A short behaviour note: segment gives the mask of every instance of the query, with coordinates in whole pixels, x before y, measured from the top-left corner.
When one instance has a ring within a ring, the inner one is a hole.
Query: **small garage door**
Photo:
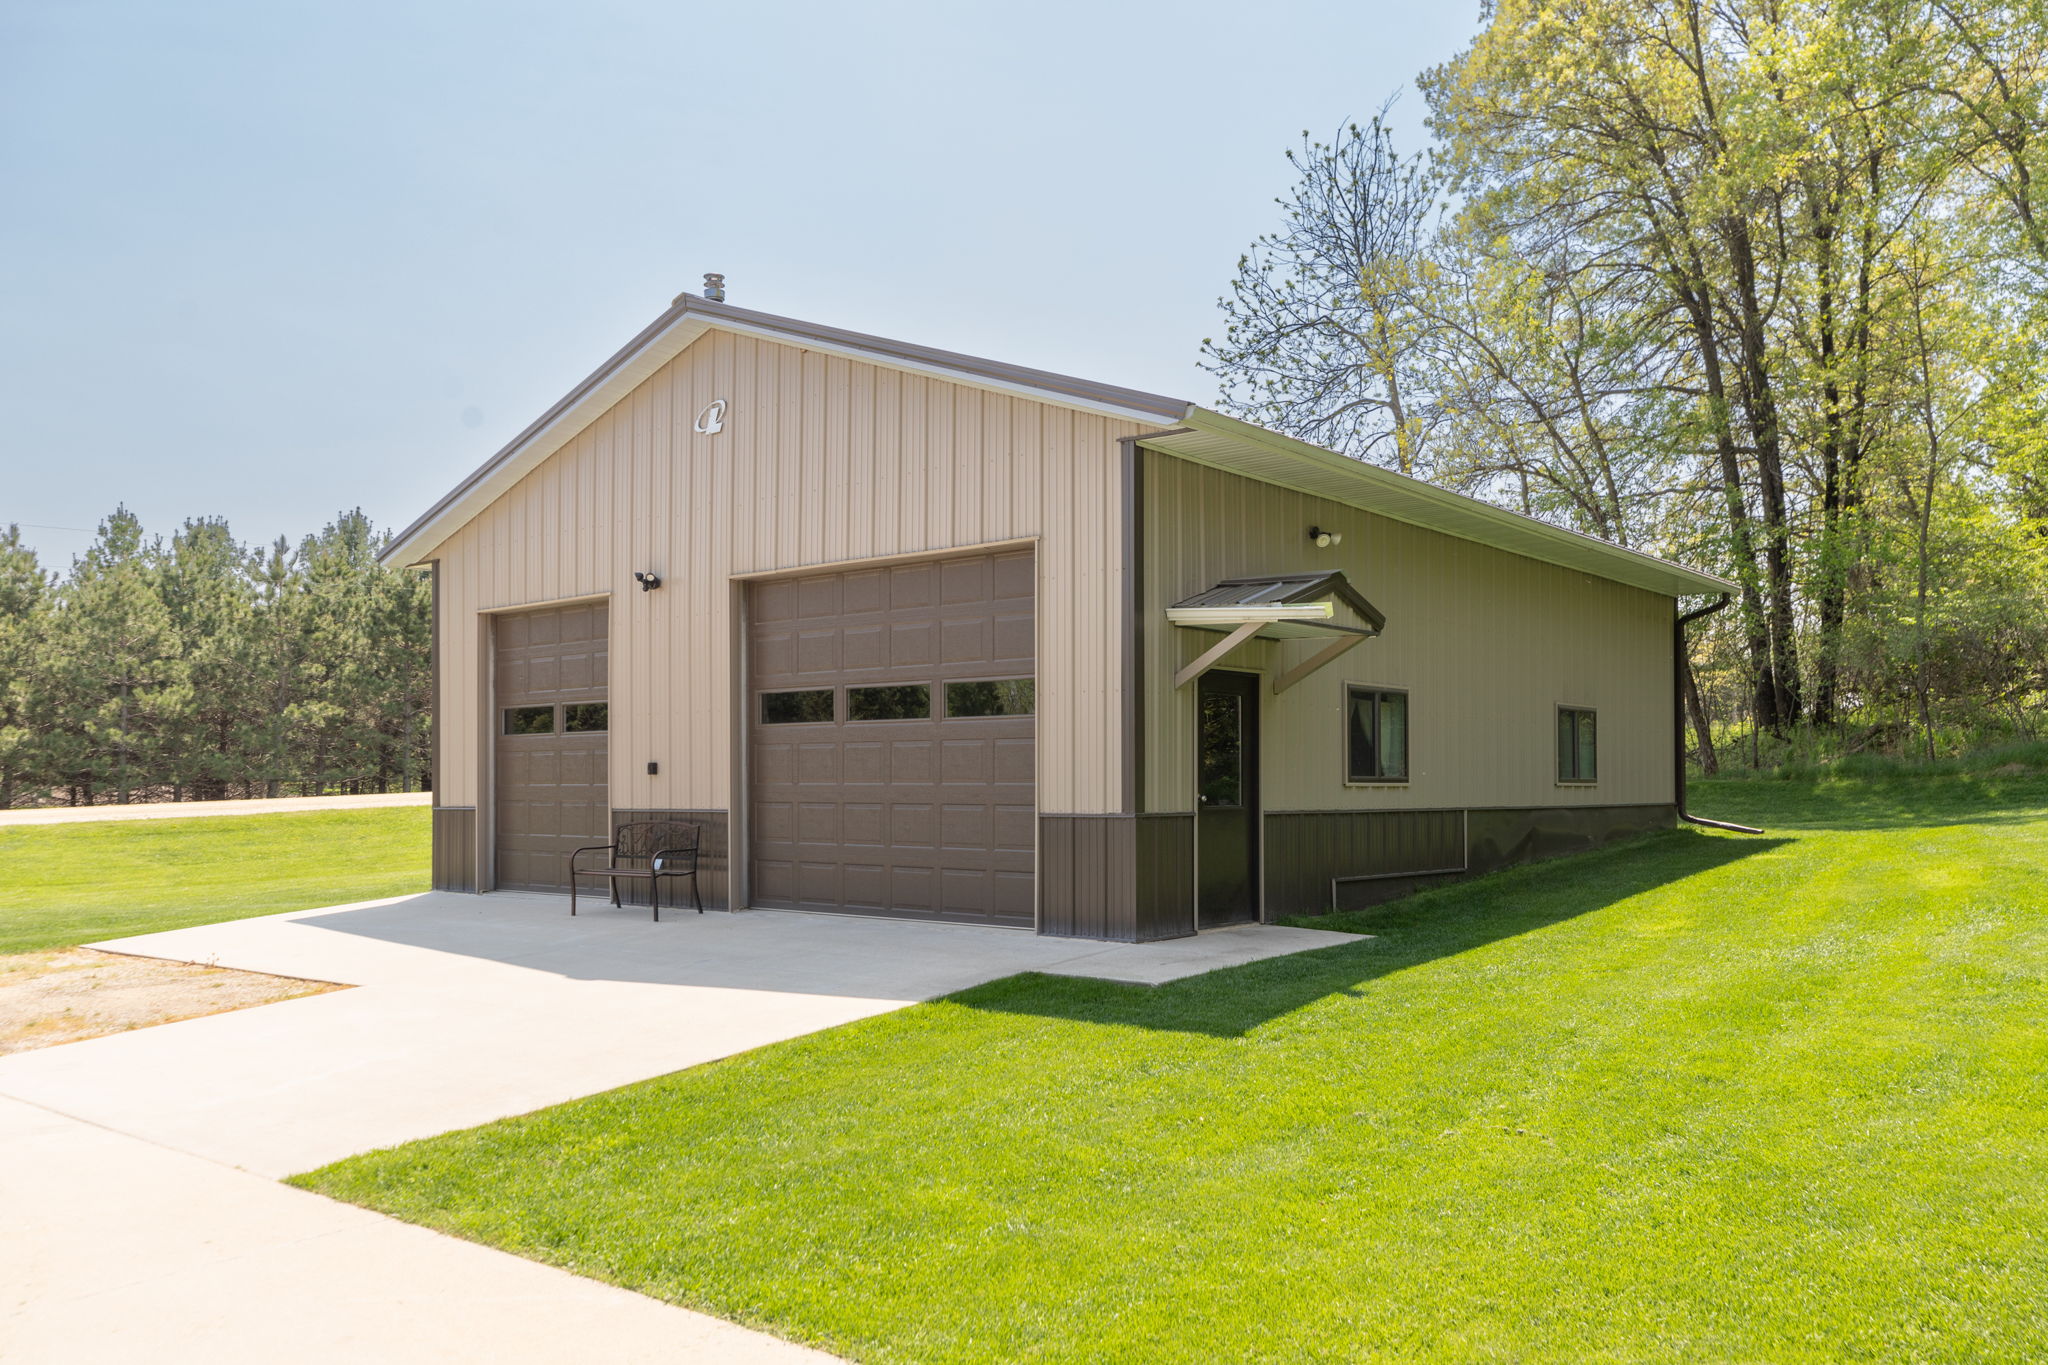
[[[501,615],[495,625],[495,885],[502,889],[567,891],[567,863],[574,849],[610,840],[607,787],[608,737],[608,608],[601,602]]]
[[[1034,921],[1035,795],[1035,635],[1033,554],[1025,550],[756,583],[749,592],[751,849],[754,903],[764,906],[1031,927]]]

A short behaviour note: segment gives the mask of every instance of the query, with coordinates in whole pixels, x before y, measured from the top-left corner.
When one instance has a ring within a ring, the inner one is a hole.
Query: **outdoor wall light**
[[[639,583],[644,592],[653,590],[661,586],[662,579],[656,574],[651,572],[635,571],[633,575],[635,581]]]
[[[1311,526],[1308,530],[1308,537],[1317,548],[1329,548],[1341,544],[1343,537],[1341,533],[1329,531],[1316,526]]]

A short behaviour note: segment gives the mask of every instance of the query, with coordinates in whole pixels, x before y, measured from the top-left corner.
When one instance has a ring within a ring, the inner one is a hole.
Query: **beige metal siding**
[[[1147,450],[1144,455],[1145,801],[1147,810],[1187,810],[1191,807],[1194,685],[1175,690],[1173,673],[1220,637],[1166,625],[1166,605],[1231,575],[1339,570],[1388,617],[1387,630],[1276,698],[1269,691],[1278,660],[1299,661],[1316,645],[1255,641],[1232,654],[1221,666],[1264,669],[1264,804],[1267,811],[1669,803],[1672,791],[1671,599]],[[1411,781],[1402,786],[1347,786],[1341,766],[1343,684],[1347,681],[1402,687],[1409,692]],[[1595,706],[1601,727],[1600,781],[1592,787],[1560,787],[1555,780],[1554,708],[1559,704]],[[1318,551],[1306,537],[1311,524],[1343,532],[1342,545]]]
[[[424,551],[442,562],[443,805],[470,804],[479,791],[480,612],[599,594],[612,594],[610,799],[619,808],[730,809],[734,802],[734,577],[865,558],[1035,540],[1039,577],[1039,798],[1043,811],[1116,811],[1121,779],[1119,620],[1122,580],[1117,438],[1139,432],[1137,425],[724,332],[712,332],[692,345],[441,545]],[[695,434],[697,414],[720,397],[729,403],[719,435]],[[636,569],[661,573],[664,587],[641,594],[630,577]]]

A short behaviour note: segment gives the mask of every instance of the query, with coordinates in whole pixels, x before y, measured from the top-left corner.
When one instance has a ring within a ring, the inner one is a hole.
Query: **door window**
[[[1205,808],[1235,808],[1244,805],[1243,762],[1243,719],[1241,698],[1232,695],[1208,694],[1200,698],[1200,736],[1198,790],[1200,803]]]

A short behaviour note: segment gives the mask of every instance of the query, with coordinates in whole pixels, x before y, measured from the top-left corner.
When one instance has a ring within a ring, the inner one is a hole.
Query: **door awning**
[[[1178,672],[1175,687],[1184,686],[1250,638],[1325,640],[1325,647],[1274,678],[1273,692],[1280,693],[1385,628],[1385,617],[1338,572],[1233,577],[1167,607],[1168,622],[1181,628],[1223,633],[1224,638]]]

